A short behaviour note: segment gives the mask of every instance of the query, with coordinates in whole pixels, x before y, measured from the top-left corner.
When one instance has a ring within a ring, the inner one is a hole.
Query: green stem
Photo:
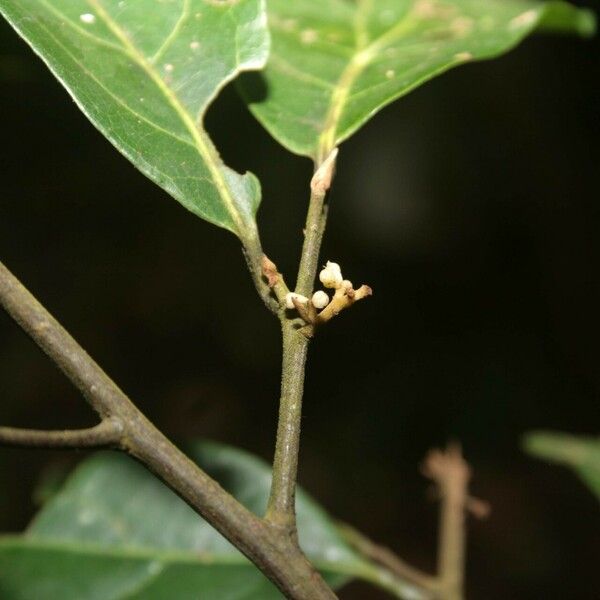
[[[291,538],[297,539],[295,505],[295,494],[298,464],[303,394],[307,353],[309,339],[299,331],[297,320],[288,318],[284,313],[280,313],[282,325],[283,340],[282,381],[278,429],[273,466],[273,479],[266,517],[267,521],[284,527]],[[336,148],[316,170],[311,182],[311,194],[305,229],[305,236],[297,279],[296,292],[308,297],[312,292],[318,266],[319,255],[327,218],[327,209],[325,199],[333,177],[337,152]]]
[[[292,537],[296,537],[295,504],[295,492],[297,475],[305,369],[309,340],[298,332],[293,322],[285,319],[282,325],[283,343],[282,377],[280,407],[275,454],[273,466],[273,478],[266,519],[289,530]]]
[[[305,237],[295,291],[299,294],[308,297],[312,294],[324,232],[326,227],[328,208],[325,203],[326,192],[319,190],[312,190],[305,228]]]
[[[315,279],[322,242],[327,220],[328,208],[324,201],[330,188],[334,176],[338,151],[336,147],[317,168],[311,182],[311,194],[305,229],[305,236],[297,278],[296,293],[303,295],[308,297],[312,293]]]

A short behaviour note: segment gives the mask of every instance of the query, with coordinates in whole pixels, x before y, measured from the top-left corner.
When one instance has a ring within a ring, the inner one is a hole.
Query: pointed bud
[[[311,188],[313,193],[324,194],[329,190],[334,175],[337,155],[338,155],[338,148],[334,148],[330,153],[317,170],[314,175],[311,182]]]

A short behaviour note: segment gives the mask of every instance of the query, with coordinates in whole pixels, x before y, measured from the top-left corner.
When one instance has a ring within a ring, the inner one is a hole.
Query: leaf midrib
[[[213,183],[225,205],[226,209],[233,221],[238,235],[242,238],[246,228],[246,224],[236,207],[233,197],[219,167],[220,160],[218,155],[207,135],[197,126],[194,120],[181,103],[176,95],[157,72],[153,66],[132,42],[123,30],[106,11],[104,7],[99,0],[87,0],[89,5],[94,9],[109,29],[121,43],[125,52],[148,76],[158,88],[181,120],[192,137],[196,149],[208,167]]]
[[[356,44],[356,52],[342,73],[332,93],[322,133],[319,137],[317,153],[317,162],[321,163],[329,154],[335,146],[338,125],[349,98],[351,89],[358,78],[376,55],[378,51],[399,36],[406,33],[417,24],[413,10],[409,10],[392,28],[383,33],[377,38],[367,43],[364,21],[368,11],[373,5],[369,2],[361,2],[354,23],[354,32]]]
[[[55,36],[52,31],[42,24],[40,25],[48,35],[84,72],[87,76],[91,79],[111,97],[117,103],[137,118],[143,121],[158,131],[173,138],[182,143],[191,147],[196,148],[195,144],[188,139],[180,137],[172,131],[162,127],[142,114],[136,111],[108,88],[88,69],[82,63],[78,62],[75,56],[61,43],[60,39]],[[124,52],[123,48],[91,34],[86,31],[81,29],[63,14],[45,0],[40,0],[47,10],[64,20],[67,24],[78,32],[93,40],[97,44],[105,46],[117,52]]]

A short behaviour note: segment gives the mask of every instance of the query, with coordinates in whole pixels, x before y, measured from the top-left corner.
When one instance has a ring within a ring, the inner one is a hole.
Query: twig
[[[309,340],[298,333],[293,322],[284,322],[282,327],[283,345],[282,379],[280,405],[275,454],[273,465],[273,477],[266,519],[287,530],[290,537],[296,538],[295,497],[300,437],[302,404],[306,359]]]
[[[367,285],[363,285],[357,290],[344,288],[342,287],[337,289],[332,300],[319,314],[317,320],[317,324],[323,324],[327,322],[344,310],[351,306],[356,302],[372,296],[373,292],[371,288]]]
[[[445,452],[438,450],[431,450],[423,463],[423,473],[438,485],[441,499],[439,544],[438,551],[438,576],[440,596],[443,600],[462,600],[464,596],[465,546],[465,519],[469,501],[468,486],[471,476],[471,469],[462,456],[460,446],[451,443]]]
[[[298,331],[295,320],[289,318],[282,312],[281,316],[283,339],[282,380],[278,427],[273,467],[273,477],[266,519],[279,527],[297,544],[297,536],[295,506],[295,497],[300,437],[303,392],[306,360],[309,338]],[[305,236],[297,278],[296,293],[308,297],[312,291],[317,270],[320,250],[327,217],[327,209],[325,199],[335,172],[336,149],[317,169],[311,181],[311,195],[305,230]]]
[[[335,173],[335,167],[338,150],[336,147],[317,169],[311,181],[311,195],[305,228],[305,235],[295,292],[308,297],[312,292],[317,269],[322,240],[327,220],[328,208],[324,201],[329,190]]]
[[[10,272],[4,265],[0,262],[0,303],[81,392],[103,420],[116,418],[123,427],[116,445],[131,454],[161,479],[254,563],[281,591],[286,597],[295,600],[331,600],[337,598],[305,557],[296,544],[269,523],[250,512],[169,441],[141,412],[66,331]]]
[[[123,426],[117,418],[107,418],[95,427],[80,430],[46,431],[4,427],[0,427],[0,445],[9,446],[25,446],[39,448],[77,448],[110,447],[118,446],[123,432]]]
[[[397,577],[403,582],[410,582],[427,591],[435,591],[438,586],[436,578],[408,564],[389,549],[374,542],[368,538],[363,534],[351,526],[346,524],[338,524],[338,528],[345,540],[361,554],[367,558],[383,566]]]

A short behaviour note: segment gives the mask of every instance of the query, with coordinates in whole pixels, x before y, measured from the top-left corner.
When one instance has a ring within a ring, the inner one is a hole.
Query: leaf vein
[[[133,115],[162,133],[167,135],[195,149],[194,142],[181,137],[170,131],[162,127],[134,109],[121,98],[116,95],[83,64],[77,58],[61,40],[52,30],[40,22],[39,25],[46,33],[65,53],[74,63],[110,97],[121,106]],[[110,45],[112,49],[122,53],[125,51],[120,47]]]
[[[172,90],[138,49],[119,25],[111,17],[99,0],[88,0],[89,4],[94,7],[100,17],[123,45],[130,58],[142,68],[162,93],[190,133],[195,144],[197,150],[204,160],[212,177],[214,186],[222,199],[239,235],[243,236],[246,226],[243,218],[237,209],[233,198],[218,165],[219,159],[217,152],[209,138],[195,123],[192,117],[183,106]]]
[[[173,28],[162,44],[155,53],[150,60],[150,64],[155,64],[166,51],[176,38],[178,35],[183,25],[190,15],[190,0],[184,0],[181,14]]]
[[[411,28],[417,22],[412,11],[408,11],[399,21],[396,25],[381,35],[362,49],[359,45],[359,38],[357,38],[357,47],[358,51],[352,58],[338,80],[331,97],[328,111],[326,115],[323,130],[319,138],[319,145],[317,161],[321,163],[331,151],[335,144],[338,124],[345,108],[352,88],[357,79],[381,49]],[[361,6],[370,6],[365,3]]]

